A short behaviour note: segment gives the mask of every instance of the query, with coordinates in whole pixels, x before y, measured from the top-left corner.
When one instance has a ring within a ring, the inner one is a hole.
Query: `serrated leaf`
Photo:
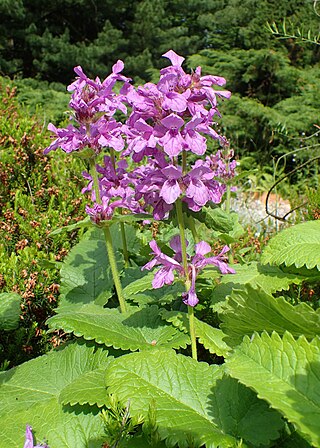
[[[140,277],[134,280],[127,285],[123,290],[123,294],[125,298],[126,299],[130,300],[135,295],[138,293],[143,292],[149,289],[150,291],[152,288],[152,281],[154,277],[154,273],[151,272],[145,273],[142,272]]]
[[[214,208],[208,207],[202,207],[201,212],[197,212],[195,215],[196,219],[205,224],[210,230],[216,234],[222,235],[223,234],[228,235],[231,237],[237,237],[243,233],[243,229],[238,220],[238,214],[233,212],[229,213],[219,207]]]
[[[263,265],[253,262],[247,265],[238,265],[234,266],[236,273],[223,275],[221,278],[221,285],[228,284],[230,293],[241,285],[249,284],[255,288],[260,288],[270,294],[279,291],[288,290],[291,284],[301,284],[305,277],[294,274],[286,273],[276,266]],[[213,294],[217,293],[220,286],[218,286],[215,290]],[[225,286],[223,290],[226,290]]]
[[[275,331],[282,335],[289,330],[296,338],[302,334],[307,338],[311,339],[320,334],[320,309],[316,312],[308,305],[304,303],[294,306],[287,302],[283,297],[275,298],[261,290],[257,290],[248,285],[242,290],[235,290],[221,306],[221,313],[219,316],[222,322],[221,327],[224,332],[227,336],[225,340],[229,345],[234,346],[240,343],[245,335],[251,336],[255,331],[258,332],[266,331],[270,333]]]
[[[82,220],[77,222],[55,230],[49,233],[49,237],[53,236],[58,235],[66,231],[70,232],[76,229],[89,227],[94,225],[93,224],[92,221],[91,221],[89,216],[88,216]]]
[[[18,294],[14,293],[0,293],[0,330],[6,330],[4,331],[14,330],[18,327],[19,323],[19,318],[21,310],[20,307],[21,298]]]
[[[211,353],[216,354],[219,356],[225,356],[230,349],[230,348],[223,339],[226,336],[221,329],[215,328],[208,324],[194,317],[194,325],[196,337],[201,344]],[[173,311],[161,310],[160,313],[161,317],[167,321],[172,323],[176,327],[185,332],[189,332],[189,325],[188,314],[184,312],[180,311]]]
[[[254,393],[243,387],[236,381],[224,375],[223,368],[198,362],[192,359],[167,350],[155,350],[151,352],[135,353],[116,359],[107,370],[106,377],[109,392],[115,394],[124,403],[130,402],[130,411],[133,416],[141,414],[146,417],[151,403],[155,408],[157,425],[160,436],[167,439],[173,446],[176,442],[180,447],[188,447],[188,438],[196,440],[196,446],[205,443],[209,446],[232,447],[236,446],[236,439],[242,438],[253,443],[258,446],[278,437],[278,432],[282,425],[281,419],[277,413],[273,413],[263,401],[258,400]]]
[[[95,404],[99,407],[108,406],[110,403],[105,384],[105,373],[108,363],[105,364],[103,368],[88,372],[82,375],[62,389],[58,400],[63,404],[68,404],[72,405],[79,404],[81,405],[86,404],[93,405]],[[109,357],[109,364],[113,358]]]
[[[199,342],[211,353],[216,355],[225,357],[230,350],[230,348],[223,339],[226,337],[225,333],[220,329],[213,327],[210,325],[195,318],[195,332]]]
[[[71,311],[61,312],[47,321],[50,328],[61,328],[68,333],[73,333],[77,336],[81,336],[88,340],[94,339],[97,343],[103,344],[124,350],[128,350],[149,349],[157,345],[175,348],[186,347],[189,338],[172,326],[167,324],[161,320],[157,307],[153,306],[135,310],[133,307],[129,312],[121,314],[117,309],[106,309],[93,305],[88,305],[77,311]]]
[[[152,281],[154,277],[154,272],[150,272],[127,285],[123,290],[123,294],[125,299],[132,302],[136,303],[142,306],[146,305],[150,305],[156,303],[163,305],[172,302],[178,298],[185,289],[181,283],[177,282],[172,285],[167,285],[163,288],[155,289],[152,286]]]
[[[106,365],[108,352],[102,348],[77,344],[71,344],[61,350],[55,351],[25,363],[15,368],[0,374],[0,448],[20,448],[24,442],[26,424],[30,424],[38,441],[47,440],[50,448],[85,448],[89,446],[93,448],[100,448],[103,440],[103,425],[95,407],[62,407],[58,400],[62,389],[85,373],[89,372]]]
[[[275,332],[270,336],[264,332],[260,337],[257,333],[251,340],[247,337],[234,351],[227,361],[226,366],[228,373],[256,391],[260,397],[269,402],[272,407],[280,411],[288,420],[296,425],[301,433],[305,435],[314,446],[320,446],[320,341],[318,337],[309,343],[303,336],[296,340],[287,332],[282,339]]]
[[[61,282],[59,310],[65,307],[79,308],[85,304],[94,302],[98,304],[103,305],[107,302],[113,288],[113,280],[108,258],[104,236],[101,229],[96,229],[87,234],[77,245],[73,247],[62,266],[60,274],[61,276]],[[121,259],[120,254],[118,254],[118,263]]]
[[[270,264],[279,266],[283,264],[287,266],[295,265],[298,268],[305,266],[309,269],[316,267],[320,271],[320,220],[310,221],[298,224],[292,227],[283,230],[269,241],[262,254],[261,261],[264,264]]]

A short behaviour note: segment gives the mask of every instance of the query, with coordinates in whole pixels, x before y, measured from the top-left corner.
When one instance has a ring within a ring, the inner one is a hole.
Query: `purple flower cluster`
[[[87,187],[82,190],[82,193],[89,191],[93,202],[93,207],[86,205],[86,211],[94,223],[98,224],[102,221],[110,220],[116,208],[125,209],[132,213],[144,213],[143,209],[135,198],[135,191],[133,187],[134,181],[132,174],[128,169],[126,160],[121,159],[117,162],[113,162],[110,156],[104,156],[102,165],[97,164],[96,168],[98,176],[100,200],[97,202],[96,193],[93,187],[93,180],[89,172],[83,172],[83,176],[89,181]]]
[[[75,151],[90,155],[91,167],[95,165],[95,174],[83,172],[88,184],[83,193],[90,192],[93,205],[87,206],[86,210],[92,221],[97,224],[112,219],[115,209],[125,209],[125,213],[152,213],[156,220],[166,219],[178,200],[183,201],[189,209],[196,212],[209,203],[219,204],[226,189],[226,185],[235,174],[236,161],[231,161],[233,154],[229,149],[227,140],[214,129],[216,125],[215,119],[220,116],[217,106],[218,98],[230,98],[231,92],[222,89],[226,82],[224,78],[210,75],[203,77],[199,66],[189,75],[182,68],[183,58],[171,50],[162,56],[170,60],[171,65],[161,70],[158,84],[148,83],[135,88],[128,78],[121,74],[125,65],[120,60],[113,66],[111,74],[103,81],[89,79],[80,67],[74,68],[77,78],[68,88],[72,95],[69,105],[73,112],[71,117],[72,123],[67,128],[58,129],[50,123],[49,128],[54,133],[54,141],[45,150],[45,154],[60,147],[67,153]],[[225,247],[217,257],[205,257],[211,250],[210,246],[202,241],[195,246],[195,256],[188,261],[188,272],[184,272],[180,242],[176,237],[170,244],[175,253],[173,258],[164,255],[153,240],[150,244],[155,258],[143,267],[148,270],[157,265],[162,265],[155,275],[154,288],[172,283],[175,271],[187,279],[191,286],[183,298],[186,305],[195,306],[198,301],[195,290],[196,275],[208,264],[218,267],[221,273],[235,272],[225,263],[223,256],[229,249]],[[221,148],[216,154],[206,155],[208,138],[218,141]],[[121,85],[119,93],[114,93],[114,87],[119,81]],[[102,155],[108,147],[109,155]],[[122,114],[123,120],[115,119]]]
[[[195,255],[188,260],[188,272],[186,273],[182,263],[182,256],[180,236],[174,236],[170,242],[170,246],[174,252],[174,256],[170,257],[163,253],[158,246],[154,239],[149,243],[152,250],[153,259],[146,264],[142,269],[150,270],[154,267],[159,265],[161,266],[155,274],[152,284],[153,288],[160,288],[166,284],[171,284],[174,280],[174,271],[180,276],[189,280],[190,284],[189,290],[183,294],[183,300],[185,304],[192,307],[196,306],[199,300],[196,294],[195,284],[197,275],[205,266],[210,265],[217,267],[222,274],[235,273],[233,269],[229,267],[224,256],[229,249],[226,245],[217,256],[209,257],[204,257],[212,251],[209,244],[203,241],[200,242],[195,245]]]
[[[95,205],[86,209],[93,220],[110,219],[116,207],[124,207],[132,212],[152,209],[155,219],[159,220],[167,217],[177,199],[184,201],[192,211],[199,211],[207,202],[220,203],[226,189],[224,181],[231,177],[232,167],[229,171],[230,177],[226,176],[221,150],[216,155],[203,158],[207,148],[207,140],[205,136],[218,140],[223,148],[227,146],[226,139],[213,129],[215,116],[220,116],[217,106],[217,97],[230,98],[230,92],[219,88],[225,84],[225,78],[214,76],[202,76],[200,67],[190,74],[185,73],[181,66],[184,59],[171,50],[163,55],[171,61],[171,66],[165,68],[160,71],[160,78],[158,84],[148,83],[136,88],[130,84],[130,79],[120,74],[124,67],[123,61],[119,61],[113,66],[112,73],[102,83],[98,77],[94,81],[88,78],[80,67],[74,68],[78,79],[67,88],[72,94],[70,106],[73,111],[72,118],[76,123],[62,129],[58,129],[50,123],[49,128],[54,134],[55,139],[45,151],[47,153],[60,147],[66,152],[79,151],[90,148],[92,155],[99,155],[106,147],[116,151],[119,163],[123,163],[125,158],[132,158],[130,171],[125,176],[122,171],[117,170],[116,175],[123,176],[117,181],[121,188],[110,188],[108,176],[100,178],[100,188],[101,198],[95,198]],[[125,114],[129,108],[130,113],[124,124],[113,117],[117,110]],[[119,81],[123,83],[119,95],[113,92],[114,85]],[[186,164],[187,153],[194,153],[192,164]]]
[[[72,119],[76,122],[76,126],[71,124],[66,128],[57,129],[53,124],[49,124],[48,129],[57,137],[44,152],[45,154],[60,147],[67,153],[75,151],[80,151],[86,148],[91,148],[94,154],[99,154],[104,147],[110,147],[120,152],[124,147],[124,142],[121,131],[122,125],[112,117],[118,109],[126,114],[127,109],[124,103],[125,99],[124,95],[116,95],[113,91],[113,87],[117,81],[122,81],[126,84],[131,80],[120,74],[124,67],[123,62],[119,60],[112,68],[112,74],[107,77],[102,83],[98,77],[95,81],[88,78],[83,72],[82,67],[75,67],[75,72],[78,76],[75,82],[68,87],[68,91],[73,92],[69,105],[73,112]]]

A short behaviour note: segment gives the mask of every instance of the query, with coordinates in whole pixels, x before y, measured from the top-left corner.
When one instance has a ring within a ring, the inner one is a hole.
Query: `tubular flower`
[[[166,284],[172,284],[174,280],[174,272],[178,273],[179,277],[184,277],[189,279],[190,283],[190,287],[188,291],[182,294],[183,301],[186,305],[194,307],[199,301],[196,292],[196,280],[197,276],[202,269],[208,265],[216,266],[222,274],[235,273],[235,270],[228,266],[225,255],[229,250],[229,246],[225,246],[217,256],[210,257],[206,257],[212,250],[209,244],[203,241],[200,242],[195,245],[195,255],[188,260],[188,272],[186,273],[182,264],[181,245],[180,236],[175,236],[170,242],[170,246],[174,252],[174,257],[169,257],[162,252],[154,239],[149,244],[152,250],[153,259],[141,268],[149,270],[156,266],[161,266],[155,274],[152,284],[153,288],[159,288]]]
[[[48,448],[50,447],[46,444],[42,445],[43,444],[38,445],[34,445],[32,430],[31,426],[30,425],[26,425],[25,443],[23,448]]]
[[[116,111],[119,110],[126,114],[127,109],[124,103],[125,96],[121,94],[117,95],[112,90],[114,85],[117,81],[121,81],[128,85],[129,79],[120,74],[124,66],[123,61],[119,61],[112,67],[112,72],[102,83],[98,77],[93,81],[86,76],[80,66],[74,68],[77,78],[68,88],[68,92],[73,92],[69,105],[73,112],[71,119],[75,122],[76,126],[70,124],[67,128],[57,129],[51,122],[48,126],[48,129],[53,132],[55,140],[44,150],[45,154],[60,147],[67,153],[74,151],[80,151],[87,147],[91,148],[95,154],[100,153],[103,147],[109,146],[117,151],[123,150],[124,142],[120,132],[122,125],[112,118]]]

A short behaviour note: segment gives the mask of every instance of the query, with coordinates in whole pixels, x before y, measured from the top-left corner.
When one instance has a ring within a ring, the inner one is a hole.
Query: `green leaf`
[[[177,443],[180,447],[188,447],[188,439],[194,439],[197,446],[204,443],[208,446],[231,447],[236,446],[236,439],[242,438],[251,442],[256,446],[277,438],[279,429],[283,426],[278,414],[271,411],[264,401],[258,400],[255,394],[235,381],[225,375],[222,367],[208,365],[168,350],[154,350],[154,351],[129,354],[115,360],[107,370],[106,377],[109,392],[114,394],[124,403],[130,402],[130,411],[133,416],[140,414],[146,418],[151,403],[155,408],[157,425],[160,436],[173,445]]]
[[[311,339],[320,334],[320,309],[316,312],[308,305],[304,303],[294,306],[287,302],[283,297],[275,298],[261,290],[256,290],[249,285],[242,290],[235,290],[221,306],[221,313],[219,316],[222,322],[221,327],[224,333],[229,337],[225,338],[226,342],[232,346],[236,345],[242,341],[243,336],[247,335],[250,336],[255,332],[259,332],[266,331],[270,333],[275,331],[282,335],[289,330],[293,335],[297,337],[304,334],[306,338]]]
[[[30,361],[8,371],[0,373],[0,448],[18,448],[23,447],[26,424],[31,424],[38,442],[47,440],[50,448],[85,448],[89,446],[93,448],[100,448],[103,438],[103,425],[95,407],[83,406],[72,407],[61,406],[59,399],[60,392],[68,385],[84,374],[104,367],[108,361],[106,350],[83,344],[71,344],[61,350],[55,351]]]
[[[163,322],[160,317],[158,308],[155,306],[150,306],[142,309],[132,308],[129,312],[121,314],[117,309],[106,309],[93,305],[88,305],[77,311],[71,311],[61,312],[48,320],[48,325],[52,328],[61,328],[68,333],[73,333],[77,336],[82,336],[89,341],[93,339],[98,343],[103,344],[124,350],[128,350],[149,349],[155,346],[163,346],[175,348],[185,347],[189,341],[188,336],[180,332],[174,327]]]
[[[167,285],[162,288],[156,289],[152,288],[152,281],[154,277],[154,272],[149,272],[141,278],[134,281],[129,284],[123,289],[123,293],[124,297],[127,301],[131,301],[138,304],[142,306],[144,305],[157,303],[161,305],[172,302],[178,298],[185,289],[183,285],[179,282],[177,282],[172,285]]]
[[[195,218],[202,222],[213,232],[217,235],[228,235],[231,237],[235,238],[242,234],[243,230],[242,226],[238,223],[238,217],[237,213],[232,212],[228,213],[220,207],[215,208],[207,207],[202,207],[201,212],[196,212]]]
[[[8,331],[10,330],[14,330],[19,326],[20,306],[21,298],[18,294],[14,293],[0,293],[0,330],[4,330]]]
[[[138,293],[143,292],[149,289],[150,291],[152,288],[152,282],[154,275],[155,274],[151,272],[145,273],[142,272],[141,276],[128,284],[123,290],[123,294],[126,300],[133,300],[133,296],[137,294]]]
[[[88,372],[82,375],[64,388],[60,393],[59,400],[62,404],[68,404],[72,405],[79,404],[81,405],[86,404],[93,405],[95,404],[99,407],[108,406],[110,401],[107,392],[105,384],[105,374],[107,362],[103,368]],[[110,364],[113,358],[109,357],[108,359]]]
[[[305,277],[294,274],[286,273],[276,266],[263,265],[253,262],[247,265],[237,265],[233,266],[236,271],[236,274],[226,274],[221,277],[221,284],[223,285],[227,284],[231,293],[233,289],[237,289],[241,285],[249,284],[256,289],[261,288],[267,293],[271,294],[277,291],[288,290],[291,284],[301,284]],[[214,290],[214,294],[218,292],[219,286]],[[226,291],[225,286],[224,289]]]
[[[228,372],[244,384],[257,392],[259,397],[269,402],[272,407],[280,411],[288,420],[296,425],[301,433],[305,435],[314,446],[320,446],[320,341],[318,337],[309,343],[303,336],[296,340],[287,332],[282,339],[275,332],[270,336],[264,332],[260,337],[257,333],[250,339],[246,336],[241,345],[237,347],[227,361],[226,366]]]
[[[210,325],[195,318],[195,332],[199,342],[211,353],[216,355],[225,357],[230,350],[230,348],[223,339],[226,337],[225,333],[220,329],[213,327]]]
[[[230,349],[223,339],[226,336],[221,329],[215,328],[208,324],[194,317],[194,324],[196,336],[201,344],[211,353],[216,354],[219,356],[225,356]],[[188,314],[184,312],[180,311],[173,311],[161,310],[160,314],[162,318],[171,323],[182,331],[189,332],[189,325]]]
[[[99,229],[86,233],[86,238],[82,239],[70,252],[61,269],[61,281],[59,310],[65,307],[79,308],[85,304],[93,302],[103,306],[110,298],[113,287],[113,280],[108,258],[103,232]],[[118,261],[121,259],[118,253]]]
[[[89,216],[88,216],[82,220],[70,225],[57,229],[53,231],[48,235],[49,237],[53,236],[58,235],[65,231],[72,231],[80,228],[84,228],[88,227],[93,226]]]
[[[310,221],[298,224],[292,227],[283,230],[270,240],[263,252],[261,259],[262,264],[270,264],[279,266],[283,264],[287,266],[295,266],[298,268],[305,266],[309,269],[316,267],[320,271],[320,220]]]

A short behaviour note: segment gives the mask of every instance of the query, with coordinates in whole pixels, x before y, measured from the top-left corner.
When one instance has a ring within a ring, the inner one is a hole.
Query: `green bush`
[[[39,354],[46,350],[49,338],[46,334],[45,321],[56,305],[59,290],[58,279],[58,264],[77,240],[77,232],[50,237],[51,228],[55,229],[75,222],[83,217],[84,201],[78,198],[79,187],[83,181],[74,173],[79,172],[78,161],[72,161],[63,154],[59,154],[52,165],[49,157],[43,156],[43,150],[49,143],[48,135],[36,117],[28,115],[25,109],[18,105],[16,98],[16,88],[4,81],[0,83],[0,133],[1,137],[0,164],[0,293],[15,291],[22,297],[21,306],[20,324],[17,329],[0,333],[0,365],[14,365]]]

